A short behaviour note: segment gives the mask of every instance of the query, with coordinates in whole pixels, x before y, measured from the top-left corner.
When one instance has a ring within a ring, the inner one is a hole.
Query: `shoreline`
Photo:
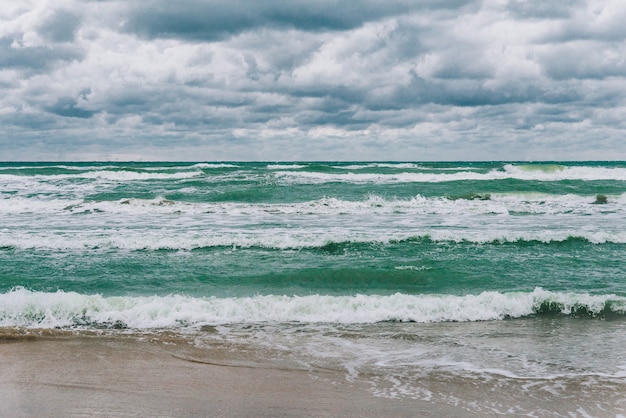
[[[459,372],[442,367],[382,366],[376,363],[390,360],[384,351],[362,364],[357,351],[346,357],[330,346],[311,356],[302,353],[320,343],[315,334],[303,334],[293,339],[266,340],[247,329],[226,339],[213,326],[203,326],[195,332],[185,333],[167,330],[137,332],[129,330],[73,330],[0,327],[0,418],[9,417],[225,417],[444,417],[521,416],[620,417],[626,415],[626,381],[618,371],[611,376],[601,373],[568,375],[567,371],[539,376],[510,375],[504,370],[493,369],[485,372]],[[461,332],[487,339],[489,351],[500,349],[493,338],[503,335],[514,339],[513,328],[528,342],[547,336],[519,326],[534,324],[504,321],[500,323],[440,323],[429,334],[426,327],[396,334],[401,338],[420,335],[427,340],[431,336]],[[586,335],[584,330],[595,323],[587,321],[569,321],[559,326],[569,328],[565,334]],[[347,333],[343,336],[356,346],[365,343],[369,333]],[[551,343],[566,344],[549,326]],[[411,343],[397,349],[419,350],[421,345]],[[609,337],[622,327],[607,329]],[[540,321],[539,330],[550,322]]]
[[[290,364],[260,360],[248,351],[217,345],[201,350],[180,345],[180,342],[151,340],[134,336],[90,336],[54,331],[45,336],[15,333],[1,335],[0,344],[0,417],[24,417],[37,416],[60,417],[96,416],[117,417],[141,416],[180,417],[206,416],[225,417],[237,416],[276,417],[309,416],[318,417],[373,417],[378,416],[411,417],[476,416],[465,410],[448,405],[408,399],[393,400],[374,396],[359,382],[348,382],[342,372],[330,370],[305,370]]]

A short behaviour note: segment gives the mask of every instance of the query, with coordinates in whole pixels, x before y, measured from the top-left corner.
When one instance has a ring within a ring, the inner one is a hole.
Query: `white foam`
[[[562,303],[564,313],[569,313],[571,308],[583,304],[592,310],[600,311],[608,300],[613,301],[613,309],[626,310],[626,298],[610,295],[595,296],[582,294],[551,292],[538,288],[532,292],[516,293],[483,292],[477,295],[456,296],[448,295],[418,295],[396,294],[388,296],[363,295],[341,296],[312,295],[306,296],[281,296],[273,295],[235,298],[193,297],[176,295],[141,297],[107,297],[59,291],[54,293],[34,292],[20,287],[0,295],[0,326],[49,327],[88,326],[112,324],[120,322],[131,328],[144,329],[170,327],[247,323],[289,323],[293,322],[312,323],[361,324],[385,321],[408,321],[423,322],[500,320],[509,317],[522,317],[531,315],[542,302],[549,301]]]
[[[368,163],[366,164],[356,164],[333,166],[332,168],[336,169],[349,170],[357,170],[371,168],[381,168],[404,169],[423,169],[424,167],[414,163]]]
[[[32,214],[55,213],[61,213],[67,208],[73,206],[77,206],[83,203],[82,200],[71,200],[28,198],[26,197],[19,196],[1,199],[0,200],[0,214]]]
[[[196,168],[209,169],[232,168],[238,168],[241,166],[229,163],[199,163],[192,166],[192,167]]]
[[[403,265],[399,266],[394,267],[394,269],[399,270],[408,270],[417,271],[430,270],[431,268],[427,266],[404,265]]]
[[[307,167],[306,165],[296,164],[269,164],[265,167],[269,170],[271,170],[294,169],[292,170],[301,169]]]

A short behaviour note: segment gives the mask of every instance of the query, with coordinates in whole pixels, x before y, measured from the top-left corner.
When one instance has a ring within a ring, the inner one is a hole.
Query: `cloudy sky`
[[[416,160],[539,160],[626,159],[626,3],[622,0],[247,0],[49,0],[0,0],[0,160]]]

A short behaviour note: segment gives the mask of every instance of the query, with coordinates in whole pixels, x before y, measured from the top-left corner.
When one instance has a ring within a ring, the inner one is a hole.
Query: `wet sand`
[[[53,336],[5,335],[0,338],[0,417],[289,417],[293,416],[324,417],[417,417],[472,416],[467,411],[450,406],[415,400],[395,400],[375,397],[362,384],[346,381],[344,373],[330,370],[303,370],[294,365],[258,360],[244,350],[217,345],[199,352],[193,348],[159,338],[158,342],[130,337],[58,335]]]

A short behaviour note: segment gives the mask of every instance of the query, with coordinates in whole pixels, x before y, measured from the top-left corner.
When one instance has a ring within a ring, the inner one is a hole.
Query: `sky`
[[[110,0],[0,0],[0,161],[166,161],[397,160],[401,161],[466,160],[626,160],[626,3],[622,0],[260,0]]]

